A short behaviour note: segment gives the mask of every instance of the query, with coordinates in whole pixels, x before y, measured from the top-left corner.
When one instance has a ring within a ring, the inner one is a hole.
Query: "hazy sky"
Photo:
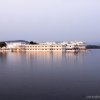
[[[100,0],[0,0],[0,40],[10,40],[21,39],[37,41],[63,41],[76,40],[80,40],[89,42],[94,41],[99,41],[100,39]]]

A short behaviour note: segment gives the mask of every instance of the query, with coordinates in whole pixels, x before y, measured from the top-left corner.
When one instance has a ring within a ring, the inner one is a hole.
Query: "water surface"
[[[53,52],[6,52],[0,53],[0,100],[87,100],[87,96],[95,96],[100,95],[100,50],[93,50],[89,51],[84,51],[76,53],[70,52],[71,53]]]

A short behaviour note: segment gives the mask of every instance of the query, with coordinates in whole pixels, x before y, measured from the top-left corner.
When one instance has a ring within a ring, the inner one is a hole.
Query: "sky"
[[[100,0],[0,0],[0,41],[7,40],[24,40],[41,42],[46,41],[75,41],[73,40],[80,41],[78,40],[89,42],[100,42],[100,37],[99,39],[100,33]]]

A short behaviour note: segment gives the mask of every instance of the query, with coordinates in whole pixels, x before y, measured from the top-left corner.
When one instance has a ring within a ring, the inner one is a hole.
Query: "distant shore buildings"
[[[80,41],[76,42],[77,41],[72,42],[74,41],[68,42],[49,42],[34,44],[30,44],[29,42],[23,41],[6,41],[7,46],[0,49],[0,50],[5,51],[65,51],[72,50],[70,51],[75,50],[85,50],[86,48],[86,44],[84,42]]]

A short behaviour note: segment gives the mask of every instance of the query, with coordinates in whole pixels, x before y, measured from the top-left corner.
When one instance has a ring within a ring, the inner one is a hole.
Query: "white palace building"
[[[71,42],[73,41],[69,42],[48,42],[35,44],[31,44],[24,42],[11,42],[7,43],[6,42],[7,46],[6,48],[1,48],[4,50],[19,51],[61,51],[76,50],[85,50],[86,48],[86,47],[85,43],[80,41],[78,42],[74,41],[76,42]]]

